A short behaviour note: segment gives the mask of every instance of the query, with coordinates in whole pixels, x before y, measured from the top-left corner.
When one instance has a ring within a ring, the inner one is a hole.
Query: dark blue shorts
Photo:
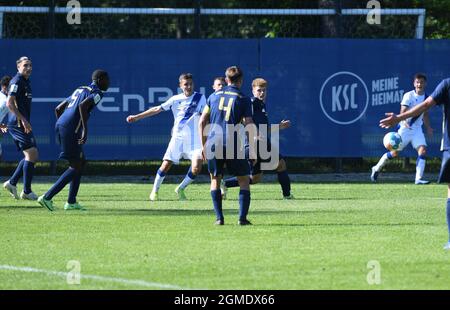
[[[208,172],[214,176],[223,176],[224,172],[224,166],[226,166],[228,173],[235,176],[248,176],[250,173],[250,168],[247,159],[218,159],[214,158],[208,161]]]
[[[261,167],[261,163],[265,162],[269,162],[271,160],[262,160],[259,156],[255,164],[256,165],[252,165],[252,161],[250,160],[248,160],[249,165],[251,170],[251,175],[256,175],[262,173]],[[281,153],[280,155],[279,153],[279,160],[280,160],[284,158]]]
[[[438,183],[449,183],[450,185],[450,151],[447,150],[442,152],[442,158],[441,167],[438,179]]]
[[[270,162],[270,159],[264,160],[262,159],[258,151],[257,158],[255,165],[252,165],[252,161],[249,158],[249,148],[250,147],[246,146],[245,151],[245,155],[248,160],[248,162],[250,169],[251,175],[256,175],[261,173],[262,172],[261,167],[261,163],[266,162]],[[282,155],[283,154],[278,154],[280,160],[284,158]]]
[[[35,138],[34,137],[33,132],[28,133],[25,133],[22,127],[12,126],[8,126],[8,131],[12,137],[17,147],[18,151],[22,151],[35,147],[37,147]]]
[[[69,130],[62,126],[56,126],[56,136],[58,141],[60,145],[61,151],[59,158],[69,160],[69,161],[74,160],[84,160],[84,155],[82,145],[78,144],[78,138],[79,140],[78,134],[74,133],[73,130]]]

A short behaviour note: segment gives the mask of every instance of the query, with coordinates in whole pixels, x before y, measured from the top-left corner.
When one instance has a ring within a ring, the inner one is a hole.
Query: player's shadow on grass
[[[45,209],[41,206],[37,205],[10,205],[6,206],[0,206],[0,209],[6,210],[21,209]]]
[[[260,224],[256,224],[257,226],[278,227],[359,227],[357,226],[365,227],[369,226],[373,227],[374,226],[391,227],[414,226],[435,226],[440,224],[438,223],[434,223],[426,222],[422,223],[417,223],[280,223]]]
[[[92,210],[89,212],[98,215],[122,215],[129,216],[127,215],[140,216],[182,216],[203,215],[214,216],[214,212],[212,208],[210,209],[122,209],[120,208],[114,209],[108,208],[110,209],[102,209]],[[289,214],[290,216],[297,213],[299,217],[303,214],[321,213],[319,214],[336,213],[357,213],[365,211],[363,210],[348,210],[344,212],[337,210],[254,210],[250,212],[249,216],[254,215],[256,216],[261,215],[272,215]],[[231,216],[235,215],[237,216],[239,212],[238,208],[234,209],[224,209],[223,211],[224,215]]]

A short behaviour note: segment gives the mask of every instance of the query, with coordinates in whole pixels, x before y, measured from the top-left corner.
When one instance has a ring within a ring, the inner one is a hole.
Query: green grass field
[[[447,239],[447,228],[445,222],[445,198],[447,187],[441,185],[415,186],[411,184],[293,184],[294,201],[282,201],[278,183],[252,186],[252,202],[249,218],[255,225],[242,227],[236,224],[238,211],[237,190],[229,190],[229,200],[224,202],[226,226],[213,226],[214,218],[208,184],[194,184],[186,192],[192,200],[185,202],[178,202],[174,193],[175,184],[164,184],[160,192],[161,201],[150,203],[148,197],[151,186],[147,184],[111,183],[83,183],[78,198],[90,210],[63,212],[62,207],[67,195],[67,188],[54,199],[59,210],[52,213],[32,202],[12,200],[3,189],[0,196],[0,289],[155,289],[166,288],[199,289],[450,289],[450,254],[442,248]],[[66,280],[67,264],[72,259],[80,262],[82,276],[80,285],[69,285]],[[381,284],[368,285],[367,276],[377,271],[367,265],[369,261],[378,261]],[[49,188],[50,183],[36,183],[33,190],[40,194]],[[17,268],[34,268],[11,270]]]

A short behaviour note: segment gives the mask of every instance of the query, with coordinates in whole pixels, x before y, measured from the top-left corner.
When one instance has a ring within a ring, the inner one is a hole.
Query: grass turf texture
[[[238,189],[230,189],[224,205],[226,226],[213,226],[214,218],[208,184],[194,184],[185,191],[191,201],[177,202],[173,184],[163,184],[159,196],[162,201],[151,203],[147,198],[152,185],[117,183],[82,183],[78,199],[89,211],[62,211],[67,194],[67,188],[54,199],[58,211],[51,213],[34,202],[13,201],[2,188],[0,199],[0,265],[36,268],[67,273],[66,265],[69,260],[79,260],[82,274],[161,283],[196,289],[450,289],[450,271],[449,267],[450,254],[441,248],[447,239],[445,220],[446,185],[418,186],[407,184],[293,184],[293,192],[297,199],[292,201],[281,200],[279,184],[260,184],[252,187],[252,201],[249,218],[255,225],[243,227],[237,226]],[[6,270],[0,270],[0,289],[148,289],[139,285],[82,278],[80,285],[68,285],[64,276]],[[381,285],[368,285],[367,276],[372,269],[366,264],[373,260],[379,261],[381,269]],[[41,194],[52,184],[37,183],[32,186],[36,193]]]

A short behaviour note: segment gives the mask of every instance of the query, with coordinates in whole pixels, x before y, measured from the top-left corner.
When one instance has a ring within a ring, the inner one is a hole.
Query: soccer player
[[[380,121],[380,126],[383,128],[389,128],[394,126],[400,122],[409,118],[416,117],[428,110],[435,105],[443,106],[443,129],[441,146],[442,156],[442,160],[438,183],[448,183],[448,190],[446,206],[446,213],[449,236],[449,240],[443,249],[450,250],[450,137],[449,133],[450,127],[450,77],[441,81],[432,94],[419,104],[413,108],[396,115],[393,113],[386,113],[386,117]]]
[[[240,160],[237,153],[237,141],[240,138],[232,128],[243,121],[245,125],[253,124],[250,99],[243,94],[240,89],[243,82],[243,73],[241,69],[233,65],[226,70],[226,80],[228,85],[221,90],[212,94],[208,100],[199,122],[199,132],[201,136],[202,144],[202,153],[204,158],[208,160],[208,168],[211,179],[211,195],[216,216],[216,225],[224,225],[224,217],[222,209],[222,197],[220,189],[220,185],[225,165],[230,173],[237,177],[237,181],[240,187],[239,198],[239,203],[240,207],[238,225],[252,225],[247,216],[251,199],[250,195],[249,178],[250,170],[247,161],[243,155]]]
[[[269,121],[265,103],[267,92],[267,81],[261,78],[253,79],[252,88],[253,97],[251,98],[253,115],[252,116],[253,120],[258,129],[261,126],[269,126]],[[279,183],[280,183],[284,199],[291,199],[295,198],[291,194],[291,184],[289,176],[287,172],[286,163],[281,154],[279,154],[279,161],[276,169]],[[250,184],[256,184],[261,181],[263,173],[261,169],[261,162],[263,162],[259,150],[259,146],[258,144],[257,160],[254,166],[249,160],[249,165],[251,173],[250,180]],[[233,178],[230,178],[221,183],[221,190],[224,200],[226,197],[227,189],[230,187],[238,187],[237,177]],[[282,120],[279,124],[279,131],[290,127],[290,120]],[[267,145],[271,151],[270,131],[268,137],[262,137],[260,132],[260,139],[267,139]],[[248,142],[246,147],[249,147]]]
[[[9,76],[5,76],[1,78],[0,83],[1,88],[0,89],[0,129],[1,133],[5,133],[7,130],[7,126],[4,122],[4,120],[9,111],[8,107],[6,105],[8,88],[11,77]],[[0,162],[2,158],[1,136],[0,137]]]
[[[10,81],[9,92],[6,105],[10,111],[7,124],[8,130],[14,141],[19,151],[23,151],[24,157],[19,163],[11,178],[2,185],[15,199],[19,199],[16,186],[23,173],[24,187],[20,195],[20,199],[35,200],[39,197],[31,190],[31,185],[34,172],[34,166],[38,158],[38,151],[30,122],[32,97],[32,92],[30,80],[30,76],[32,72],[32,62],[28,57],[24,56],[16,61],[18,72]]]
[[[413,148],[417,150],[418,155],[416,163],[416,169],[415,184],[420,185],[429,183],[429,181],[423,179],[426,162],[426,140],[422,128],[422,124],[426,125],[427,135],[432,136],[433,130],[430,125],[429,116],[427,110],[422,114],[405,120],[400,123],[400,128],[398,132],[402,139],[402,144],[398,150],[386,152],[380,159],[377,165],[373,166],[371,170],[371,181],[376,182],[379,174],[383,167],[393,158],[398,156],[398,152],[404,149],[407,145],[411,143]],[[420,73],[415,74],[413,81],[414,89],[415,90],[405,93],[402,100],[400,114],[414,107],[425,100],[426,96],[425,91],[427,81],[426,76]]]
[[[221,77],[216,77],[214,80],[212,87],[215,92],[221,90],[226,84],[225,78]]]
[[[199,137],[197,133],[198,121],[201,112],[206,103],[205,96],[200,93],[194,91],[194,83],[192,73],[184,73],[179,76],[179,86],[183,93],[173,96],[159,106],[153,107],[137,115],[129,115],[126,120],[130,123],[149,117],[156,115],[163,111],[168,111],[170,108],[174,117],[174,124],[172,130],[172,136],[165,154],[163,158],[163,162],[157,172],[152,190],[149,197],[152,202],[158,200],[158,192],[165,177],[173,164],[179,164],[180,159],[184,157],[191,160],[191,166],[183,181],[176,187],[175,192],[177,193],[179,200],[186,200],[185,190],[188,185],[194,181],[197,176],[201,171],[202,165],[201,147]]]
[[[38,203],[52,212],[55,208],[51,199],[57,194],[70,182],[69,194],[67,202],[64,206],[64,210],[84,210],[84,208],[78,203],[76,199],[81,180],[82,170],[86,162],[83,147],[87,140],[88,134],[88,127],[87,125],[90,114],[97,104],[101,101],[103,94],[109,87],[110,82],[108,73],[103,70],[95,70],[92,74],[92,83],[88,86],[80,86],[66,99],[55,108],[55,113],[57,120],[55,128],[57,137],[61,148],[60,158],[65,159],[69,161],[69,167],[46,193],[38,198]]]

